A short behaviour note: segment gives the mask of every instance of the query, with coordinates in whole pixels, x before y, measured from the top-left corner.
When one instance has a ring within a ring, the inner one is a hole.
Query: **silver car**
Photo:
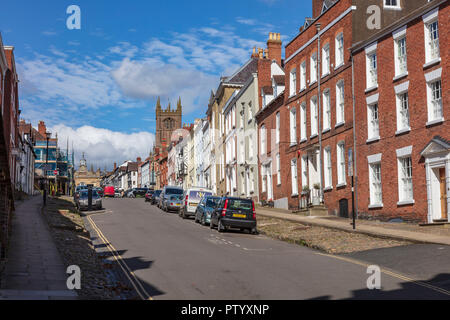
[[[77,206],[80,211],[87,210],[89,209],[88,198],[88,190],[83,190],[79,193],[79,197],[77,202]],[[92,190],[92,209],[97,210],[101,210],[102,208],[102,200],[96,190]]]

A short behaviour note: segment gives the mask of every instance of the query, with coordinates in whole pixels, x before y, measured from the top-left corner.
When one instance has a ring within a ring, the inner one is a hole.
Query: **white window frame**
[[[442,68],[434,70],[425,75],[426,80],[427,84],[427,101],[428,119],[427,126],[442,122],[444,121],[443,105],[442,76]],[[436,90],[434,85],[439,83],[440,89],[439,93],[440,93],[439,99],[436,100],[435,97]],[[437,111],[441,111],[439,115]]]
[[[307,73],[306,66],[306,61],[303,61],[300,68],[300,91],[302,91],[306,89],[306,77]]]
[[[335,40],[335,70],[344,64],[344,36],[342,32],[338,34]],[[341,45],[342,43],[342,47]]]
[[[317,82],[318,70],[318,63],[317,59],[318,55],[316,51],[315,53],[311,55],[310,62],[310,85],[311,85],[316,82]]]
[[[296,89],[297,79],[296,72],[296,68],[295,68],[291,70],[290,75],[290,97],[295,96],[296,94]]]
[[[399,200],[397,205],[402,206],[400,205],[414,204],[413,180],[412,155],[412,146],[396,149],[398,169],[398,188]],[[405,163],[408,167],[406,168],[404,167]]]
[[[323,91],[323,108],[322,106],[323,112],[323,132],[327,132],[327,131],[331,130],[331,104],[330,91],[331,90],[327,89]]]
[[[408,74],[407,51],[407,36],[406,38],[407,25],[393,32],[394,46],[394,53],[395,75],[394,80],[400,77],[402,77]]]
[[[330,74],[330,66],[331,62],[330,51],[330,44],[328,43],[324,45],[322,49],[322,77],[326,76],[326,75]]]
[[[378,105],[379,94],[376,94],[366,98],[367,104],[367,122],[368,134],[368,138],[367,142],[371,142],[376,141],[380,139],[380,130],[379,123],[380,125],[379,116],[379,103]],[[376,111],[375,109],[376,106]]]
[[[409,95],[408,93],[409,85],[409,81],[399,85],[395,87],[396,99],[397,128],[396,135],[401,134],[407,132],[411,130],[410,123]],[[403,99],[406,97],[406,101]],[[406,111],[405,109],[406,106]]]
[[[281,185],[281,168],[280,153],[277,153],[276,158],[277,174],[277,185]]]
[[[267,152],[267,131],[265,125],[262,125],[260,129],[260,153],[261,155],[265,155]]]
[[[383,0],[384,9],[395,10],[401,10],[401,4],[400,2],[401,0]],[[394,1],[396,2],[396,4],[392,4],[393,2]]]
[[[297,112],[295,106],[290,109],[290,145],[292,146],[297,144]]]
[[[424,24],[425,40],[425,66],[432,64],[440,60],[440,54],[439,31],[439,21],[438,17],[439,13],[439,8],[437,8],[422,16]],[[430,27],[434,25],[437,27],[436,31],[437,39],[432,40]]]
[[[336,127],[345,124],[345,84],[344,80],[341,80],[337,82],[336,87]]]
[[[311,132],[311,138],[312,138],[318,135],[318,102],[317,97],[313,97],[310,101],[310,112]]]
[[[307,139],[307,106],[306,102],[303,102],[301,105],[301,141],[306,141]]]
[[[298,176],[297,163],[297,159],[295,158],[291,160],[291,178],[292,196],[297,196],[298,194]]]
[[[276,144],[279,144],[280,142],[280,120],[281,122],[280,116],[280,112],[277,112],[276,115]]]
[[[337,180],[338,187],[347,185],[346,184],[346,169],[345,148],[345,143],[344,141],[340,141],[337,145],[337,176],[338,182]]]
[[[377,44],[375,41],[375,43],[365,48],[366,60],[366,91],[368,91],[378,87],[378,65],[377,48]],[[375,57],[375,62],[373,61],[373,57]]]
[[[331,152],[331,148],[329,147],[325,147],[324,150],[324,184],[325,190],[329,190],[332,189],[332,165]]]
[[[369,174],[369,181],[370,203],[369,208],[382,208],[383,206],[382,178],[381,165],[381,159],[382,155],[378,154],[376,155],[368,156]],[[377,170],[379,174],[375,175],[375,171],[373,170]]]

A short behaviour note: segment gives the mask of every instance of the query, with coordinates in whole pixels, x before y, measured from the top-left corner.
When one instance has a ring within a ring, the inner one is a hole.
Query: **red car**
[[[115,196],[115,188],[111,186],[108,186],[104,188],[104,197],[110,197],[114,198]]]

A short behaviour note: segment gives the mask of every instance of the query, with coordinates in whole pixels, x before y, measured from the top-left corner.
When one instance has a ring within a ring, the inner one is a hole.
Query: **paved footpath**
[[[0,300],[32,300],[77,299],[76,292],[68,290],[66,284],[67,276],[65,266],[52,237],[47,223],[41,213],[42,198],[38,196],[29,199],[19,205],[13,215],[12,226],[12,233],[10,243],[8,260],[0,282]]]
[[[357,230],[353,231],[352,227],[348,221],[337,220],[321,218],[322,217],[306,217],[297,215],[290,213],[279,212],[274,210],[269,210],[262,208],[257,208],[256,211],[259,215],[272,218],[275,218],[297,222],[309,225],[314,225],[342,230],[352,232],[357,232],[369,235],[390,238],[400,240],[405,240],[415,242],[437,244],[450,245],[450,237],[446,236],[398,229],[390,229],[372,225],[357,224]]]

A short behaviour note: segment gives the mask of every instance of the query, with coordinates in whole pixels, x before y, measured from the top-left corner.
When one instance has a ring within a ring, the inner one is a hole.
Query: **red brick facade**
[[[420,154],[435,136],[439,136],[444,140],[450,141],[449,108],[450,99],[449,76],[449,32],[450,10],[447,2],[439,6],[438,17],[440,56],[440,62],[426,66],[425,47],[425,32],[423,16],[427,11],[418,12],[414,17],[399,23],[393,28],[385,30],[384,35],[376,40],[378,87],[367,93],[366,82],[366,47],[373,45],[373,41],[364,43],[354,50],[356,113],[358,117],[356,122],[358,186],[358,210],[361,217],[374,217],[385,220],[399,217],[405,220],[423,222],[434,222],[428,217],[430,192],[427,188],[426,159]],[[426,75],[441,71],[443,121],[428,126],[428,97]],[[398,149],[411,147],[413,199],[408,204],[400,201]],[[369,161],[368,156],[381,155],[382,205],[371,205]],[[406,26],[407,75],[395,80],[395,43],[393,32]],[[398,111],[396,98],[398,90],[403,85],[407,90],[409,103],[410,130],[399,134],[397,124]],[[368,118],[371,114],[367,105],[375,100],[378,104],[379,139],[372,142],[368,141],[369,137]],[[447,180],[449,180],[449,170],[447,161]]]
[[[286,124],[282,141],[286,141],[285,158],[282,162],[282,172],[286,172],[286,186],[284,194],[289,196],[289,207],[294,209],[299,207],[301,193],[304,185],[311,186],[311,176],[304,182],[302,176],[302,158],[306,156],[317,164],[320,159],[312,159],[318,156],[319,150],[319,137],[311,135],[311,99],[318,96],[318,82],[311,83],[311,56],[318,53],[318,44],[316,23],[320,23],[322,32],[320,36],[321,48],[321,58],[318,65],[320,72],[320,95],[321,103],[318,111],[322,120],[317,126],[317,132],[323,131],[323,94],[329,89],[330,107],[330,129],[322,133],[322,141],[321,164],[324,160],[323,149],[330,148],[331,153],[332,175],[330,187],[324,191],[324,201],[330,214],[339,214],[339,201],[346,198],[351,204],[351,180],[346,174],[338,188],[337,175],[337,143],[344,143],[345,153],[345,168],[347,172],[348,150],[353,148],[352,83],[352,74],[350,54],[349,49],[352,44],[352,0],[343,0],[338,2],[322,15],[311,25],[303,29],[286,47],[286,62],[285,69],[286,73],[285,108],[282,117]],[[336,85],[343,80],[344,90],[344,122],[336,120]],[[297,159],[298,195],[293,193],[291,181],[291,159]],[[339,35],[343,36],[344,45],[342,65],[336,67],[336,39]],[[330,70],[328,75],[322,76],[322,48],[329,46]],[[290,112],[294,107],[296,111],[296,144],[290,145]],[[302,104],[306,104],[306,135],[301,133]],[[306,61],[306,87],[301,89],[301,65]],[[291,71],[296,68],[296,85],[295,93],[291,92],[290,83]],[[307,137],[302,140],[302,135]]]

